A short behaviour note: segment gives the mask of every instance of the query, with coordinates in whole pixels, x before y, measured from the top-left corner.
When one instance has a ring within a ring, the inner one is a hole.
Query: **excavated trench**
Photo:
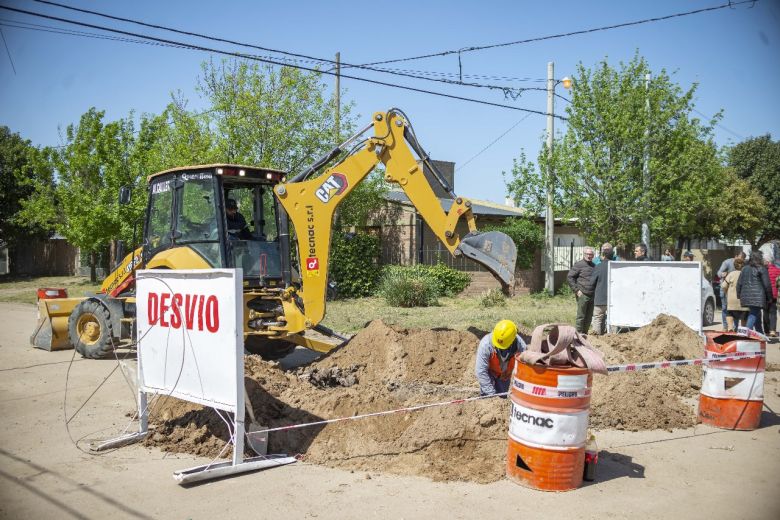
[[[252,355],[245,358],[245,380],[258,423],[272,427],[382,411],[479,395],[473,372],[478,333],[441,329],[406,330],[375,321],[357,334],[348,345],[302,368],[290,372]],[[307,462],[354,470],[423,476],[439,481],[460,480],[487,483],[503,478],[507,440],[508,400],[496,398],[269,434],[269,453],[299,454]],[[631,430],[686,428],[695,424],[694,398],[698,392],[702,376],[700,367],[682,367],[637,373],[595,376],[590,427]],[[151,416],[154,432],[145,442],[168,451],[190,453],[208,457],[229,456],[227,424],[211,409],[168,398],[154,405]],[[592,338],[593,345],[604,353],[608,364],[618,364],[699,357],[703,351],[702,339],[677,319],[661,315],[650,325],[629,333]]]

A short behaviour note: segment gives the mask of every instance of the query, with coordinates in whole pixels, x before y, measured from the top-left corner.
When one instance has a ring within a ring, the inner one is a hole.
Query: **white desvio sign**
[[[102,443],[93,449],[99,451],[129,444],[145,438],[148,433],[149,394],[170,396],[231,412],[233,427],[231,441],[233,445],[232,461],[217,462],[174,472],[174,479],[181,485],[256,470],[294,463],[297,459],[280,454],[244,458],[244,408],[245,404],[243,342],[243,271],[239,269],[213,269],[209,270],[139,270],[136,277],[137,304],[138,396],[139,430]]]
[[[238,269],[215,269],[211,270],[142,270],[137,273],[137,328],[140,390],[147,393],[166,395],[232,412],[243,411],[243,333],[242,324],[243,302],[238,298],[242,293],[242,271]]]
[[[701,333],[702,327],[702,283],[701,264],[697,262],[624,262],[614,261],[608,263],[608,303],[607,318],[609,327],[641,327],[650,323],[660,314],[675,316],[696,332]]]

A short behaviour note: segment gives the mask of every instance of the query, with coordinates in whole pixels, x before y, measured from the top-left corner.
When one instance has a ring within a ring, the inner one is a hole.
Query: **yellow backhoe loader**
[[[82,298],[47,297],[45,293],[38,303],[39,322],[31,341],[34,346],[50,350],[75,347],[84,357],[99,358],[111,352],[115,345],[134,336],[135,296],[134,274],[137,269],[176,269],[243,268],[244,332],[246,350],[271,359],[284,356],[298,344],[324,353],[344,342],[344,338],[320,324],[325,314],[331,233],[334,211],[349,193],[380,163],[384,165],[386,181],[399,185],[438,239],[454,255],[464,255],[489,269],[508,291],[513,286],[516,249],[512,239],[500,232],[477,233],[470,200],[456,196],[419,144],[407,117],[398,109],[375,113],[371,123],[304,171],[290,178],[278,170],[226,164],[181,167],[161,172],[148,177],[148,202],[141,246],[129,253],[103,283],[99,294]],[[444,211],[417,159],[426,164],[453,200],[448,212]],[[469,231],[461,237],[455,226],[463,219]],[[120,203],[130,201],[129,189],[120,189]],[[295,231],[297,249],[291,245],[290,221]],[[316,175],[335,159],[339,159],[321,175]],[[373,135],[363,138],[372,129]]]

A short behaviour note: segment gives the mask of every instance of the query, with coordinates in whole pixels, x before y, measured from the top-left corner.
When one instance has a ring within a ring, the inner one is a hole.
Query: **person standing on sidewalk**
[[[744,263],[746,256],[744,251],[739,251],[733,258],[729,258],[723,261],[717,272],[717,275],[721,281],[719,290],[720,294],[722,313],[722,326],[725,331],[727,329],[728,303],[728,296],[723,286],[723,282],[730,273],[735,271],[735,260],[740,257]]]
[[[772,248],[773,254],[767,265],[767,269],[769,277],[770,285],[772,289],[772,298],[768,305],[765,323],[765,330],[770,337],[778,337],[778,285],[780,281],[780,247],[775,243]]]
[[[768,271],[764,264],[762,251],[752,251],[748,264],[744,267],[737,283],[737,294],[743,306],[748,307],[747,327],[763,334],[762,311],[772,299],[772,290],[769,283]]]
[[[608,298],[607,276],[608,264],[613,258],[613,247],[609,242],[603,244],[601,248],[600,263],[595,267],[591,276],[591,280],[594,285],[594,307],[593,322],[594,334],[599,335],[606,333],[606,321]]]
[[[570,270],[567,276],[568,283],[575,295],[577,300],[576,330],[583,334],[587,334],[593,317],[594,304],[593,299],[594,287],[591,277],[595,264],[593,263],[594,255],[594,250],[590,247],[584,247],[583,259],[575,263]]]

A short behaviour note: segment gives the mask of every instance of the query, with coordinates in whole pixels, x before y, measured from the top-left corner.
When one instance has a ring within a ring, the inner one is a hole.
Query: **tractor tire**
[[[98,359],[107,356],[113,349],[113,332],[109,312],[102,304],[94,300],[85,300],[76,307],[71,314],[68,321],[68,328],[69,338],[76,351],[85,358]]]
[[[261,336],[253,335],[245,337],[244,348],[251,354],[259,355],[263,360],[271,361],[281,359],[292,353],[297,344],[283,340],[272,340]]]

